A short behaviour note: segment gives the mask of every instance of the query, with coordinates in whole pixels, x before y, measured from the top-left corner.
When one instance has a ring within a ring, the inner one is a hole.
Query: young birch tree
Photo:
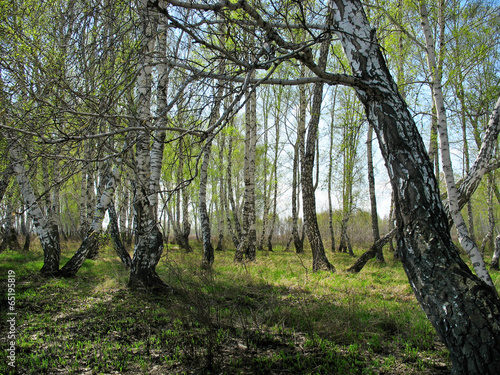
[[[442,90],[442,62],[438,64],[436,57],[434,43],[428,19],[427,5],[425,1],[420,1],[420,9],[422,20],[422,28],[424,32],[426,42],[427,58],[432,80],[432,91],[437,114],[438,128],[441,149],[442,167],[444,172],[448,196],[448,206],[457,230],[460,243],[470,257],[475,270],[479,277],[489,285],[493,287],[493,283],[487,269],[481,254],[477,246],[469,236],[469,232],[464,219],[461,213],[458,202],[458,193],[455,182],[450,153],[447,125],[447,118],[445,106],[444,97]],[[440,52],[443,53],[444,45],[444,20],[443,11],[444,3],[440,1],[439,12],[439,20],[441,29],[440,34],[440,41],[441,45]]]

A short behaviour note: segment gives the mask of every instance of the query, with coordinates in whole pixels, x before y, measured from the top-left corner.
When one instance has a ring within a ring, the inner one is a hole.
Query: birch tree
[[[152,155],[150,144],[149,120],[151,113],[151,92],[152,80],[151,53],[154,48],[156,29],[156,24],[145,0],[140,0],[139,5],[139,14],[142,34],[141,43],[142,57],[139,68],[139,74],[137,79],[138,103],[138,122],[142,129],[137,132],[136,141],[136,160],[134,201],[135,243],[133,256],[130,271],[129,286],[134,289],[151,289],[164,287],[164,283],[156,273],[156,267],[163,249],[163,244],[156,230],[155,214],[154,210],[155,206],[151,203],[150,190],[151,182],[151,165],[161,165],[161,160],[163,156],[161,147],[155,147]],[[157,190],[151,194],[157,194]]]
[[[371,79],[370,89],[383,93],[382,97],[358,86],[356,90],[377,133],[381,150],[387,165],[395,196],[397,211],[396,215],[400,230],[398,236],[399,253],[415,294],[441,338],[450,351],[454,373],[494,373],[499,365],[496,351],[500,338],[498,325],[500,301],[495,290],[473,274],[460,258],[452,243],[445,213],[439,197],[439,189],[420,136],[404,102],[398,92],[376,42],[376,35],[370,27],[360,3],[356,1],[334,1],[337,11],[335,19],[337,28],[348,32],[339,34],[354,74]],[[482,336],[480,332],[486,332],[486,337]]]
[[[420,9],[422,20],[422,26],[426,40],[427,58],[432,80],[432,88],[434,103],[436,108],[441,151],[441,155],[448,196],[448,204],[450,212],[457,230],[460,243],[469,256],[473,264],[475,270],[479,277],[493,288],[494,286],[481,254],[474,241],[470,238],[468,229],[462,216],[458,202],[458,193],[455,182],[450,154],[447,126],[447,118],[441,80],[442,74],[442,63],[438,64],[436,59],[434,43],[429,24],[427,9],[425,1],[420,1]],[[444,25],[443,8],[444,4],[441,2],[439,8],[439,14],[441,31],[440,33],[441,53],[444,47]]]
[[[212,144],[214,136],[212,134],[206,142],[204,147],[202,163],[200,167],[199,207],[202,236],[203,246],[203,253],[202,266],[210,268],[214,261],[214,249],[211,242],[211,230],[209,217],[207,209],[207,200],[206,195],[208,175],[208,170],[210,159]],[[210,114],[209,128],[211,128],[219,118],[219,114],[223,91],[223,87],[218,85],[215,96],[215,100],[211,115]]]
[[[313,271],[323,270],[330,271],[335,271],[335,267],[330,263],[326,255],[317,219],[316,211],[315,188],[313,182],[313,176],[314,162],[316,150],[316,144],[318,137],[318,129],[321,113],[321,107],[323,96],[323,83],[316,83],[314,86],[310,120],[308,126],[305,147],[301,147],[302,152],[301,157],[301,179],[304,217],[307,236],[310,244],[313,258]],[[321,45],[319,58],[317,64],[320,69],[325,69],[328,57],[331,39],[331,35],[327,35]],[[327,14],[327,18],[326,25],[330,25],[331,15]]]
[[[255,90],[251,90],[248,95],[245,112],[245,142],[244,165],[244,177],[245,189],[242,220],[242,236],[234,258],[235,262],[241,262],[244,256],[248,261],[254,261],[256,258],[256,225],[255,202],[255,184],[257,132],[256,109],[256,94]]]
[[[30,217],[40,240],[44,255],[44,263],[40,272],[42,275],[53,276],[57,275],[59,271],[59,266],[61,250],[58,236],[55,235],[38,203],[38,200],[28,179],[19,145],[11,141],[10,147],[10,156],[13,168],[25,206],[28,208]]]

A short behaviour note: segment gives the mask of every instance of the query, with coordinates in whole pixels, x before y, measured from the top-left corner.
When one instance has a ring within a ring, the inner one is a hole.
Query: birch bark
[[[256,94],[253,90],[249,95],[246,106],[245,117],[245,146],[244,169],[244,183],[245,187],[242,220],[242,236],[240,240],[239,246],[235,254],[234,261],[239,262],[243,261],[244,256],[248,261],[254,261],[256,257],[256,226],[255,203],[255,173],[257,132],[256,111]]]
[[[500,235],[498,235],[495,239],[495,248],[493,256],[491,262],[490,269],[498,271],[499,270],[500,250]]]
[[[226,180],[227,194],[227,198],[224,202],[227,215],[227,222],[229,231],[234,245],[238,249],[240,242],[240,238],[242,238],[242,232],[237,208],[235,203],[232,185],[233,184],[232,171],[232,164],[233,142],[233,136],[229,134],[228,145],[228,156],[227,175]],[[229,201],[230,207],[229,209],[228,201]],[[234,231],[233,228],[232,222],[234,225]]]
[[[44,275],[57,275],[59,271],[60,256],[61,252],[59,238],[53,235],[54,233],[40,207],[31,185],[26,174],[20,150],[17,145],[11,144],[10,149],[10,156],[13,168],[24,203],[27,208],[40,241],[44,254],[44,264],[40,272]]]
[[[207,208],[206,192],[208,177],[208,170],[212,145],[213,136],[208,136],[210,137],[206,142],[203,153],[203,158],[200,170],[199,204],[199,208],[203,247],[203,253],[202,266],[207,268],[211,267],[214,261],[214,249],[211,242],[211,232],[209,216]],[[209,123],[209,128],[211,128],[219,118],[219,114],[223,91],[223,85],[218,85],[214,104]]]
[[[416,296],[439,335],[450,351],[453,366],[452,371],[456,374],[495,374],[500,366],[500,300],[496,292],[483,281],[473,274],[462,260],[452,243],[446,216],[439,194],[438,184],[421,138],[411,115],[394,82],[378,45],[374,31],[370,27],[359,0],[333,0],[335,26],[354,75],[370,83],[370,89],[356,88],[358,95],[365,108],[368,119],[373,124],[389,174],[395,195],[397,220],[399,229],[397,236],[399,253],[405,270]]]
[[[140,68],[137,80],[138,102],[138,122],[144,129],[137,132],[136,141],[136,160],[134,206],[135,243],[134,252],[130,269],[129,287],[133,289],[141,289],[152,290],[158,288],[163,289],[165,285],[156,272],[156,268],[161,252],[160,236],[156,225],[152,225],[155,221],[154,207],[150,203],[151,172],[151,156],[153,156],[153,166],[162,165],[157,160],[160,156],[158,150],[162,147],[156,147],[155,152],[151,155],[150,145],[150,132],[149,134],[151,111],[152,61],[151,54],[154,48],[155,40],[154,36],[157,25],[148,8],[147,0],[141,0],[138,8],[141,25],[141,55]]]
[[[303,152],[301,156],[301,176],[303,207],[304,217],[306,232],[311,247],[313,259],[313,271],[325,270],[328,271],[335,271],[335,267],[330,263],[326,255],[317,219],[315,195],[315,188],[313,182],[313,173],[316,148],[316,144],[318,137],[318,127],[321,114],[321,107],[323,96],[323,83],[315,83],[313,91],[313,100],[305,147],[301,148]],[[331,34],[321,44],[318,66],[321,69],[325,69],[331,40]],[[327,20],[328,25],[332,22],[330,13]]]
[[[450,153],[447,126],[447,118],[441,80],[441,72],[442,68],[436,61],[434,42],[432,36],[428,19],[427,7],[425,1],[420,1],[420,9],[422,20],[421,24],[425,36],[427,53],[427,59],[432,78],[432,90],[437,114],[439,138],[440,138],[442,165],[445,177],[448,196],[448,206],[457,230],[460,243],[470,258],[477,275],[490,286],[494,285],[488,272],[481,254],[477,246],[469,236],[469,232],[460,210],[458,202],[458,193],[455,182],[454,177]],[[443,4],[441,2],[440,7],[440,20],[441,28],[444,28],[444,21],[442,13],[442,8]],[[442,31],[441,38],[444,37]]]
[[[301,157],[304,153],[304,143],[306,120],[307,103],[306,92],[306,86],[302,84],[299,88],[299,108],[297,130],[297,136],[294,147],[294,152],[292,176],[292,235],[296,253],[299,254],[303,252],[303,246],[305,235],[305,228],[302,226],[302,234],[299,234],[299,212],[300,208],[298,203],[301,192],[299,186],[299,182],[301,179],[300,169]],[[305,76],[305,68],[302,64],[300,74],[301,78]]]

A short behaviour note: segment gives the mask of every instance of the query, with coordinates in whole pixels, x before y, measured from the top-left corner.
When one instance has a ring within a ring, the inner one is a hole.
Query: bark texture
[[[490,270],[494,270],[498,271],[499,270],[500,250],[500,235],[496,237],[495,242],[495,250],[491,261]]]
[[[25,206],[28,208],[28,213],[31,218],[42,247],[44,254],[44,264],[40,272],[44,275],[57,275],[59,271],[59,266],[61,250],[58,235],[51,227],[39,205],[36,197],[27,177],[20,150],[17,145],[11,144],[10,149],[10,156],[13,168]]]
[[[372,149],[372,144],[373,128],[370,124],[368,128],[367,139],[367,160],[368,176],[369,190],[371,210],[371,217],[373,238],[375,243],[380,239],[379,227],[378,222],[378,217],[376,197],[375,184],[374,171]],[[377,248],[377,254],[376,252],[377,261],[384,262],[384,257],[382,249],[383,245]]]
[[[256,116],[256,94],[253,90],[249,95],[246,106],[245,119],[245,146],[244,169],[244,186],[245,184],[243,211],[242,216],[242,234],[239,245],[235,254],[234,261],[240,262],[245,258],[250,261],[256,260],[256,225],[255,202],[255,182],[256,160],[257,127]]]
[[[154,47],[154,36],[156,29],[156,24],[150,15],[146,0],[141,0],[138,8],[142,31],[142,59],[137,81],[139,125],[145,128],[137,132],[136,141],[136,172],[134,206],[135,240],[134,252],[130,269],[129,287],[133,289],[148,290],[148,291],[164,289],[166,286],[156,272],[156,266],[160,258],[163,248],[163,238],[156,224],[156,208],[155,195],[158,191],[151,191],[151,187],[155,187],[156,182],[157,168],[161,166],[163,148],[159,145],[150,146],[151,138],[149,130],[151,113],[152,60],[150,55]],[[164,140],[156,138],[155,142],[161,142]]]
[[[367,116],[377,134],[381,151],[387,167],[395,196],[397,210],[396,214],[399,230],[397,237],[399,253],[411,285],[416,296],[439,335],[450,351],[453,374],[496,374],[500,366],[500,301],[495,290],[473,274],[462,260],[451,240],[446,214],[440,199],[438,185],[420,135],[404,101],[400,95],[386,64],[377,42],[374,31],[370,27],[360,2],[356,0],[348,1],[334,0],[335,28],[342,31],[339,35],[354,75],[370,83],[370,89],[357,89],[358,96],[365,107]]]
[[[313,259],[313,271],[325,270],[326,271],[335,271],[335,267],[330,263],[326,255],[317,219],[315,195],[315,187],[313,181],[313,173],[316,148],[316,144],[318,137],[318,127],[320,118],[323,95],[323,83],[315,83],[313,91],[313,100],[305,148],[300,148],[304,151],[301,155],[301,180],[304,218],[306,233],[311,247]],[[321,69],[325,69],[331,39],[331,35],[322,42],[318,65]],[[330,20],[330,15],[327,16]]]
[[[434,42],[431,33],[425,1],[420,1],[420,9],[422,20],[422,28],[424,32],[426,43],[428,65],[431,73],[432,81],[432,90],[437,113],[438,127],[441,149],[441,155],[448,196],[448,202],[450,214],[456,227],[460,243],[469,256],[476,272],[480,278],[493,287],[493,283],[487,270],[483,259],[475,242],[470,238],[468,229],[459,208],[458,199],[458,191],[456,187],[450,154],[447,125],[447,117],[445,108],[444,97],[442,90],[441,75],[442,63],[437,64],[434,47]],[[444,23],[442,11],[443,4],[439,7],[441,34],[441,48],[444,48],[442,39],[444,34]]]
[[[114,202],[110,202],[108,209],[109,218],[110,218],[109,228],[109,232],[111,236],[115,250],[117,254],[126,268],[130,268],[131,264],[131,258],[128,252],[123,244],[122,239],[119,228],[117,214],[115,209]]]

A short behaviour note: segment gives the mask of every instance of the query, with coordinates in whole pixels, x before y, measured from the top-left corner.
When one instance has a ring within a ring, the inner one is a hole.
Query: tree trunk
[[[164,289],[166,286],[156,272],[156,266],[160,258],[163,245],[161,235],[156,224],[155,205],[150,203],[151,195],[157,193],[149,191],[154,183],[150,178],[152,172],[157,173],[157,171],[151,169],[152,164],[161,167],[162,154],[162,147],[154,146],[152,156],[150,150],[149,120],[151,116],[150,108],[151,104],[152,68],[152,60],[150,54],[153,50],[156,25],[149,13],[146,0],[141,0],[138,8],[142,30],[142,51],[139,74],[137,80],[139,125],[144,126],[144,129],[137,132],[136,143],[136,171],[134,203],[135,247],[130,270],[129,287],[133,289],[149,290]],[[162,143],[163,139],[157,139],[154,141]]]
[[[199,208],[201,228],[202,233],[203,249],[202,267],[211,268],[214,261],[214,249],[211,242],[211,231],[209,215],[207,210],[206,193],[208,174],[208,170],[212,145],[213,136],[209,136],[204,148],[202,164],[200,170],[199,204]],[[220,110],[224,88],[222,84],[218,84],[215,96],[215,100],[209,123],[209,129],[213,126],[220,117]],[[224,69],[220,67],[220,72],[223,73]]]
[[[9,163],[7,167],[4,171],[2,177],[0,181],[0,202],[2,202],[5,192],[6,192],[10,182],[11,177],[14,175],[14,170],[12,164],[13,163],[9,161]]]
[[[388,226],[390,231],[395,228],[394,224],[396,219],[395,216],[395,212],[396,208],[395,207],[394,192],[391,192],[391,200],[389,217],[389,221]],[[394,259],[399,259],[399,252],[396,244],[396,248],[394,245],[392,239],[389,242],[389,247]]]
[[[335,108],[338,88],[339,87],[335,86],[332,104],[330,124],[330,135],[329,156],[328,179],[328,186],[327,190],[328,198],[329,227],[329,229],[331,240],[331,244],[330,248],[333,253],[336,249],[334,228],[333,221],[333,215],[332,192],[332,186],[334,155],[334,130]]]
[[[459,197],[458,202],[460,210],[470,199],[470,198],[477,188],[482,178],[489,170],[489,165],[497,145],[497,139],[500,132],[500,97],[499,97],[492,112],[481,144],[480,149],[475,161],[469,171],[469,172],[460,184],[458,191]]]
[[[301,180],[300,173],[300,160],[301,156],[304,152],[304,145],[305,129],[307,105],[306,92],[306,86],[302,84],[299,88],[299,107],[297,133],[297,138],[294,147],[294,154],[292,176],[292,235],[295,249],[297,254],[303,253],[304,235],[299,235],[299,207],[298,202],[301,191],[299,187],[299,181]],[[305,76],[305,69],[302,65],[300,74],[301,78]],[[304,233],[304,229],[303,227],[302,233]]]
[[[250,261],[255,261],[256,257],[256,226],[255,203],[255,173],[257,132],[256,111],[256,91],[251,91],[247,102],[245,116],[245,148],[244,171],[244,182],[245,186],[244,201],[242,219],[242,234],[239,245],[235,254],[234,261],[239,262],[243,261],[243,257]]]
[[[467,136],[467,127],[466,116],[464,92],[463,86],[462,82],[463,82],[462,72],[461,71],[458,73],[459,77],[459,90],[458,97],[460,101],[462,109],[461,112],[460,117],[462,128],[463,151],[464,159],[463,163],[464,165],[466,174],[470,174],[470,157],[468,141]],[[473,209],[472,204],[472,200],[469,199],[467,203],[467,212],[469,227],[470,238],[476,243],[474,223]]]
[[[262,188],[263,192],[262,196],[263,200],[262,227],[261,234],[258,239],[257,246],[257,250],[264,251],[264,240],[266,236],[266,232],[268,231],[268,225],[270,205],[271,186],[272,172],[270,178],[268,178],[268,151],[269,147],[268,143],[268,132],[269,108],[269,103],[262,104],[265,106],[263,123],[264,127],[263,132],[264,139],[263,150],[263,158],[262,162],[263,170],[263,186]]]
[[[397,228],[393,228],[389,233],[375,241],[368,251],[367,251],[361,256],[358,259],[347,271],[353,273],[359,273],[369,260],[375,257],[378,253],[382,251],[383,246],[385,246],[396,234]]]
[[[487,179],[486,200],[488,208],[488,230],[482,241],[479,251],[484,258],[485,250],[486,247],[489,241],[491,246],[490,248],[494,250],[494,239],[495,221],[493,207],[493,197],[495,188],[494,185],[494,180],[495,180],[494,176],[490,173]]]
[[[21,231],[24,236],[25,236],[25,240],[22,251],[24,252],[28,252],[30,248],[31,240],[31,232],[29,223],[27,219],[24,214],[22,214],[21,219],[22,219],[21,226]]]
[[[223,251],[225,247],[224,242],[224,228],[225,218],[224,216],[229,214],[227,207],[226,190],[224,184],[224,162],[225,136],[224,132],[220,132],[219,149],[218,165],[219,181],[218,185],[219,201],[219,208],[217,213],[218,223],[218,242],[215,251]]]
[[[490,270],[494,270],[498,271],[499,270],[500,250],[500,235],[496,237],[495,242],[495,250],[491,261]]]
[[[422,20],[421,24],[423,29],[426,41],[428,65],[433,78],[432,87],[434,101],[436,108],[438,123],[438,127],[441,149],[441,155],[448,196],[448,203],[449,209],[457,230],[460,243],[469,256],[476,272],[479,277],[489,285],[493,287],[492,281],[480,252],[476,245],[469,236],[468,229],[459,208],[458,199],[459,195],[455,183],[451,160],[448,137],[447,124],[447,119],[441,81],[441,72],[442,64],[437,65],[435,56],[433,39],[431,33],[427,15],[427,11],[425,1],[420,1],[420,9]],[[442,29],[444,29],[444,19],[442,19],[442,4],[441,2],[440,13],[440,24]],[[442,30],[441,35],[441,40],[444,36]],[[441,53],[444,47],[442,44]]]
[[[323,95],[323,83],[315,83],[313,91],[313,100],[310,119],[308,126],[307,140],[304,148],[300,149],[304,151],[301,155],[301,178],[304,221],[307,236],[311,247],[313,259],[313,271],[325,270],[326,271],[335,271],[335,267],[330,263],[326,255],[317,219],[315,195],[315,188],[313,182],[313,173],[316,148],[316,144],[318,137],[318,127],[320,118]],[[331,34],[321,43],[320,55],[318,65],[321,69],[325,69],[331,38]]]
[[[280,134],[280,122],[281,98],[282,90],[278,88],[279,91],[277,97],[277,101],[274,126],[275,130],[275,137],[274,152],[273,165],[272,176],[271,181],[273,185],[273,206],[270,227],[267,239],[267,243],[268,251],[273,251],[273,246],[272,241],[276,224],[277,214],[278,185],[278,158],[279,154]]]
[[[118,169],[113,167],[113,171],[110,171],[107,183],[96,207],[93,221],[82,243],[77,251],[69,261],[60,269],[60,275],[64,277],[71,277],[75,275],[88,257],[98,246],[99,236],[102,230],[102,225],[106,210],[112,202],[118,178]]]
[[[203,153],[203,159],[201,167],[200,176],[199,199],[199,210],[203,244],[203,252],[202,267],[211,268],[214,261],[214,249],[211,242],[211,232],[209,216],[207,211],[206,194],[206,189],[208,177],[208,168],[212,144],[212,140],[208,140],[205,145]]]
[[[378,218],[376,198],[375,187],[374,170],[373,163],[372,146],[373,128],[370,124],[368,127],[367,140],[367,162],[368,174],[369,190],[371,209],[371,214],[372,230],[374,242],[377,242],[380,238],[378,222]],[[384,258],[382,248],[381,246],[377,248],[378,251],[376,255],[378,262],[384,262]]]
[[[440,199],[438,185],[423,143],[414,121],[389,72],[373,31],[370,27],[360,1],[333,0],[336,9],[334,13],[336,30],[344,30],[339,35],[354,75],[370,83],[369,87],[355,89],[366,110],[367,116],[377,134],[379,145],[387,167],[395,195],[397,220],[399,229],[397,237],[400,256],[414,293],[441,338],[449,350],[453,365],[452,370],[454,374],[496,374],[500,365],[500,301],[495,290],[473,274],[460,257],[451,240],[447,217]]]
[[[17,234],[15,229],[13,225],[13,221],[14,211],[12,205],[12,193],[8,193],[7,200],[6,219],[5,217],[4,233],[2,241],[0,245],[0,254],[8,248],[13,251],[20,251],[21,247],[19,244]]]
[[[343,215],[342,222],[341,220],[340,238],[338,251],[341,252],[346,252],[350,254],[348,255],[354,256],[350,239],[347,232],[348,224],[350,217],[350,212],[344,212]]]
[[[232,136],[230,134],[228,142],[228,154],[227,177],[226,185],[227,187],[227,198],[224,202],[227,219],[228,228],[235,247],[238,248],[242,234],[240,222],[238,213],[234,199],[232,185],[232,162],[233,140]],[[231,210],[229,210],[228,199],[231,206]],[[231,222],[231,215],[233,219]],[[233,227],[232,222],[234,225],[234,231]]]
[[[172,226],[174,231],[174,236],[175,242],[179,247],[187,252],[192,252],[193,250],[189,243],[189,237],[191,229],[191,225],[189,219],[189,201],[190,197],[186,185],[183,183],[185,179],[184,175],[185,151],[184,138],[180,138],[178,144],[179,144],[178,157],[177,181],[178,187],[176,193],[175,217],[172,222]]]
[[[61,250],[58,236],[56,236],[54,231],[49,225],[46,218],[38,204],[37,199],[26,175],[19,148],[16,145],[10,144],[10,156],[14,171],[24,203],[27,208],[40,241],[44,254],[44,264],[40,272],[44,275],[50,276],[57,275],[59,271],[59,266]]]
[[[110,202],[108,208],[109,220],[110,218],[109,226],[109,230],[113,243],[116,252],[118,256],[126,268],[130,268],[132,260],[128,252],[124,246],[122,241],[122,237],[120,235],[120,230],[119,230],[117,214],[115,209],[114,202]]]

